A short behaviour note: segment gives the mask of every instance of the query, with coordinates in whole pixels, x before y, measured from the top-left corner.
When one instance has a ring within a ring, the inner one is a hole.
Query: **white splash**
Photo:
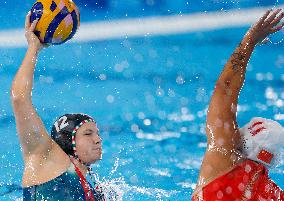
[[[115,161],[112,169],[106,179],[105,177],[100,178],[98,174],[96,173],[93,175],[97,185],[96,188],[102,191],[105,196],[105,200],[108,201],[117,201],[128,200],[134,196],[138,196],[145,195],[156,200],[162,200],[162,198],[168,198],[175,194],[177,194],[179,191],[174,190],[168,191],[162,189],[154,188],[149,188],[137,186],[132,186],[126,183],[124,179],[124,177],[112,178],[111,177],[117,170],[119,166],[119,158],[116,158],[116,161]]]

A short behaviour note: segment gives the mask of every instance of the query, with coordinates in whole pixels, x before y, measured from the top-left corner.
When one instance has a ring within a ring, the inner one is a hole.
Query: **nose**
[[[101,140],[102,142],[101,138],[95,137],[94,139],[94,143],[97,145],[101,144]]]

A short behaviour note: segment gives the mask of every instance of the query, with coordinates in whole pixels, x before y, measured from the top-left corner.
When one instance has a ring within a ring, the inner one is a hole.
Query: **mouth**
[[[97,151],[101,153],[102,153],[102,149],[100,148],[95,148],[91,150],[96,151]]]

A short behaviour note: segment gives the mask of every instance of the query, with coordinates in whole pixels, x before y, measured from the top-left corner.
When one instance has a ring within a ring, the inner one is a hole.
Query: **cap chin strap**
[[[80,163],[88,168],[90,167],[90,164],[88,164],[84,162],[76,155],[75,156],[69,155],[69,157],[75,159]]]
[[[96,182],[96,179],[94,177],[94,173],[91,167],[89,167],[91,166],[85,163],[80,159],[77,157],[79,156],[75,157],[71,155],[69,155],[71,159],[72,158],[73,158],[83,165],[85,165],[87,168],[87,172],[90,178],[92,183],[93,183],[94,189],[96,192],[101,194],[101,196],[102,194],[104,198],[103,200],[105,201],[106,200],[105,197],[104,192],[102,186],[100,186],[100,183]],[[84,174],[83,176],[85,177]]]
[[[272,159],[274,158],[274,154],[264,149],[261,149],[257,156],[257,160],[258,159],[263,162],[267,164],[271,165]]]
[[[75,159],[83,165],[87,167],[87,173],[89,174],[90,178],[93,183],[94,187],[95,187],[96,191],[101,191],[102,194],[102,189],[100,188],[99,187],[93,175],[94,175],[94,173],[91,167],[90,168],[90,164],[88,164],[82,161],[78,156],[76,148],[76,143],[75,138],[77,130],[84,124],[90,122],[95,122],[91,117],[90,119],[84,120],[78,125],[73,129],[72,134],[72,146],[74,154],[74,156],[69,156]]]

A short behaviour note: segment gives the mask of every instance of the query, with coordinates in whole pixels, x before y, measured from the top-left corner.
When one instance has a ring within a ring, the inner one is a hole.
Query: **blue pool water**
[[[226,61],[245,33],[248,27],[166,36],[144,37],[75,44],[67,44],[46,49],[41,52],[36,70],[33,94],[33,102],[48,129],[56,117],[64,113],[75,112],[82,112],[87,113],[95,117],[101,130],[103,141],[103,160],[94,166],[94,171],[111,182],[117,179],[124,179],[124,185],[121,181],[119,187],[124,193],[124,200],[189,200],[196,182],[199,169],[206,146],[205,128],[206,110],[216,80]],[[269,45],[258,47],[255,51],[249,65],[245,85],[240,97],[238,119],[241,126],[255,116],[260,116],[273,119],[278,119],[280,123],[284,123],[280,118],[284,111],[284,64],[283,43],[277,45]],[[9,100],[9,91],[12,80],[24,56],[26,49],[22,48],[9,49],[1,48],[0,77],[0,148],[0,200],[12,200],[21,199],[21,190],[20,186],[23,166],[19,144],[16,133],[15,123]],[[284,165],[270,172],[271,177],[284,189]],[[18,24],[12,27],[18,28]]]

